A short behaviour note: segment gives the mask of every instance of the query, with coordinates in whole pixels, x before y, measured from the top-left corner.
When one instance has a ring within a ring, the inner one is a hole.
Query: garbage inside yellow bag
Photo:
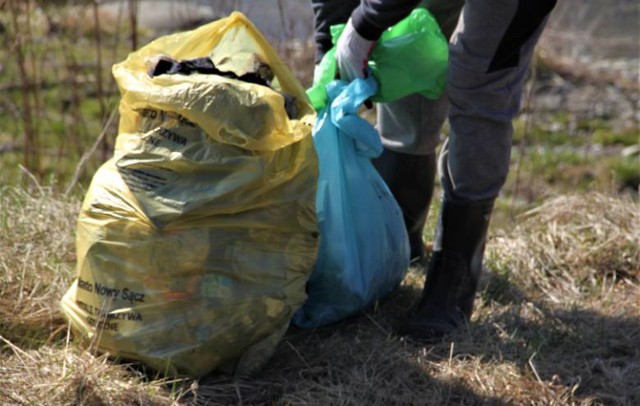
[[[270,357],[295,312],[305,300],[305,283],[316,259],[318,242],[315,201],[318,167],[310,132],[316,116],[302,87],[255,27],[240,12],[192,31],[162,37],[135,52],[112,69],[122,95],[120,107],[121,118],[114,156],[97,171],[86,194],[77,225],[77,278],[60,303],[75,333],[92,341],[102,351],[124,359],[137,360],[166,375],[201,376],[221,367],[240,374],[255,371]],[[149,63],[160,54],[180,60],[207,57],[220,69],[242,76],[259,65],[270,67],[269,87],[218,75],[201,74],[149,76]],[[285,97],[295,102],[297,117],[290,118],[285,110]]]

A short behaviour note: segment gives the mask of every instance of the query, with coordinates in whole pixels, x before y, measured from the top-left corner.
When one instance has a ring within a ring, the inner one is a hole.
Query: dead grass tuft
[[[311,331],[290,330],[265,369],[252,377],[210,376],[204,379],[167,382],[145,374],[136,365],[124,365],[90,353],[68,338],[66,325],[59,316],[58,301],[73,279],[75,221],[80,200],[60,197],[45,189],[0,188],[0,260],[1,274],[0,339],[0,404],[95,405],[238,405],[386,405],[492,404],[633,405],[640,403],[640,348],[640,284],[638,280],[638,203],[629,199],[596,194],[558,197],[527,213],[512,230],[494,230],[488,249],[486,280],[478,299],[473,322],[443,342],[427,345],[397,336],[396,329],[419,298],[424,278],[421,269],[412,269],[392,297],[364,314],[333,326]]]
[[[521,390],[532,385],[545,389],[535,398],[542,404],[571,404],[590,405],[601,404],[632,405],[640,401],[640,352],[637,347],[640,337],[640,242],[639,235],[640,213],[637,201],[624,197],[614,197],[594,193],[585,195],[560,196],[523,215],[518,225],[511,230],[505,230],[490,242],[486,285],[480,298],[470,347],[464,348],[464,340],[458,350],[476,353],[480,348],[484,358],[513,362],[529,382],[512,386],[513,390]]]
[[[604,290],[620,280],[640,281],[640,208],[637,202],[629,198],[609,197],[598,192],[584,195],[562,196],[552,199],[523,215],[520,224],[507,234],[493,238],[488,245],[489,256],[494,268],[504,275],[517,275],[526,290],[539,292],[555,302],[567,301],[567,294],[574,300],[597,289]]]
[[[68,348],[41,347],[37,350],[23,350],[0,335],[0,347],[11,352],[0,364],[0,404],[39,405],[90,405],[94,406],[105,405],[171,405],[176,404],[165,387],[171,382],[159,381],[143,385],[140,379],[122,367],[111,363],[104,357],[95,357],[72,346]]]
[[[0,187],[0,334],[21,346],[39,343],[44,339],[52,339],[64,330],[66,325],[58,310],[58,304],[61,297],[68,288],[74,275],[75,247],[75,222],[79,207],[79,202],[55,196],[51,190],[39,188],[31,192],[19,187]]]

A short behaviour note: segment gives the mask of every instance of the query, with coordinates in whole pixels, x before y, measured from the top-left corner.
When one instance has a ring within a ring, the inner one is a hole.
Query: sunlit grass
[[[0,320],[0,403],[53,404],[180,404],[316,404],[358,404],[385,405],[462,403],[537,404],[632,404],[639,399],[640,357],[636,344],[640,338],[640,236],[636,226],[640,220],[637,201],[594,193],[555,197],[516,218],[518,226],[493,227],[487,247],[486,268],[472,324],[443,342],[428,346],[396,336],[395,330],[419,299],[424,276],[420,268],[410,269],[403,283],[389,299],[362,315],[320,330],[306,331],[290,329],[265,369],[251,377],[235,377],[215,374],[197,381],[190,379],[168,382],[141,370],[92,353],[70,336],[57,304],[75,276],[74,231],[81,196],[62,197],[47,189],[1,188],[0,193]]]
[[[88,5],[75,9],[46,8],[32,16],[33,31],[24,44],[30,80],[48,85],[23,89],[13,54],[6,54],[0,73],[0,174],[0,404],[66,405],[127,404],[153,405],[326,404],[406,405],[411,404],[518,404],[640,405],[640,249],[638,191],[640,172],[637,154],[622,155],[623,148],[639,144],[637,128],[617,128],[610,117],[581,118],[565,110],[537,119],[535,108],[515,121],[512,168],[493,215],[483,278],[472,323],[446,341],[429,346],[399,337],[395,330],[419,300],[424,277],[423,267],[413,267],[392,297],[359,316],[330,327],[311,331],[290,330],[265,369],[252,377],[233,377],[217,374],[198,380],[166,381],[136,365],[126,365],[88,350],[71,336],[59,309],[59,301],[75,277],[75,226],[84,187],[105,157],[99,147],[82,168],[77,186],[64,195],[80,162],[102,132],[112,147],[118,118],[108,121],[120,98],[110,73],[111,65],[125,58],[129,50],[127,21],[102,21],[103,65],[96,66],[95,29]],[[41,168],[38,174],[20,166],[23,162],[22,97],[32,97],[40,145]],[[303,83],[310,83],[313,48],[284,45],[279,48]],[[437,189],[424,233],[426,242],[432,240],[439,207]],[[97,97],[97,68],[101,69],[105,94]],[[13,40],[10,23],[2,38],[7,44]],[[0,10],[1,22],[10,21],[7,8]],[[151,39],[142,31],[139,43]]]

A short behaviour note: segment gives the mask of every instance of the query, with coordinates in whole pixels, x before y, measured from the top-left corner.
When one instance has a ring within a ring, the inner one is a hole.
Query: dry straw
[[[549,200],[542,205],[524,214],[519,225],[507,235],[503,235],[493,239],[489,244],[489,253],[497,268],[504,268],[521,280],[526,288],[544,293],[551,301],[562,302],[568,300],[567,295],[575,300],[583,294],[590,294],[589,289],[603,289],[621,279],[636,282],[640,279],[640,207],[636,200],[594,193],[585,195],[562,196]]]
[[[418,298],[423,278],[420,269],[413,269],[393,296],[365,314],[318,331],[290,331],[263,372],[251,377],[212,376],[201,380],[167,381],[142,373],[139,369],[89,352],[72,339],[57,307],[74,274],[74,228],[79,206],[78,199],[57,196],[47,188],[20,189],[2,187],[0,197],[0,404],[95,405],[105,404],[178,405],[268,404],[281,405],[364,405],[519,404],[632,405],[640,403],[640,349],[640,298],[638,229],[639,217],[636,200],[593,194],[557,197],[524,215],[513,230],[494,230],[488,249],[486,280],[478,297],[476,312],[471,324],[441,343],[426,345],[399,337],[394,332]]]

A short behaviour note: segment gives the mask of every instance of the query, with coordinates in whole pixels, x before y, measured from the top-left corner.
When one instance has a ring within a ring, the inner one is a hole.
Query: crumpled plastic
[[[320,171],[316,205],[321,238],[318,259],[307,285],[308,298],[303,307],[294,315],[294,323],[302,328],[315,328],[331,324],[362,312],[379,300],[383,300],[395,289],[402,280],[409,265],[409,242],[401,210],[384,181],[373,166],[371,159],[380,155],[383,148],[378,134],[374,127],[358,115],[358,108],[378,90],[374,77],[365,79],[357,79],[349,84],[343,81],[333,81],[327,86],[329,105],[321,111],[314,129],[313,138],[320,165]]]
[[[305,300],[305,284],[317,257],[318,231],[315,208],[318,165],[310,131],[316,116],[301,85],[254,26],[239,12],[194,30],[161,37],[129,55],[127,59],[112,68],[121,93],[119,130],[114,156],[97,171],[86,194],[77,223],[77,278],[61,301],[61,308],[76,336],[84,338],[100,351],[122,359],[139,361],[164,375],[202,376],[219,369],[238,374],[252,373],[268,360],[288,326],[293,315]],[[242,75],[255,69],[256,61],[269,66],[273,73],[272,88],[215,75],[148,75],[148,62],[159,54],[178,59],[210,57],[220,69]],[[287,116],[283,95],[294,96],[298,117],[291,119]]]
[[[448,61],[448,43],[431,13],[426,8],[416,8],[409,16],[384,32],[370,55],[369,68],[378,84],[378,90],[370,99],[374,102],[391,102],[415,93],[421,94],[430,99],[437,99],[445,90]],[[314,71],[313,85],[307,92],[314,107],[318,112],[328,104],[326,86],[337,77],[338,71],[334,45],[324,56]],[[333,44],[337,43],[338,39],[344,28],[344,23],[330,27]]]

